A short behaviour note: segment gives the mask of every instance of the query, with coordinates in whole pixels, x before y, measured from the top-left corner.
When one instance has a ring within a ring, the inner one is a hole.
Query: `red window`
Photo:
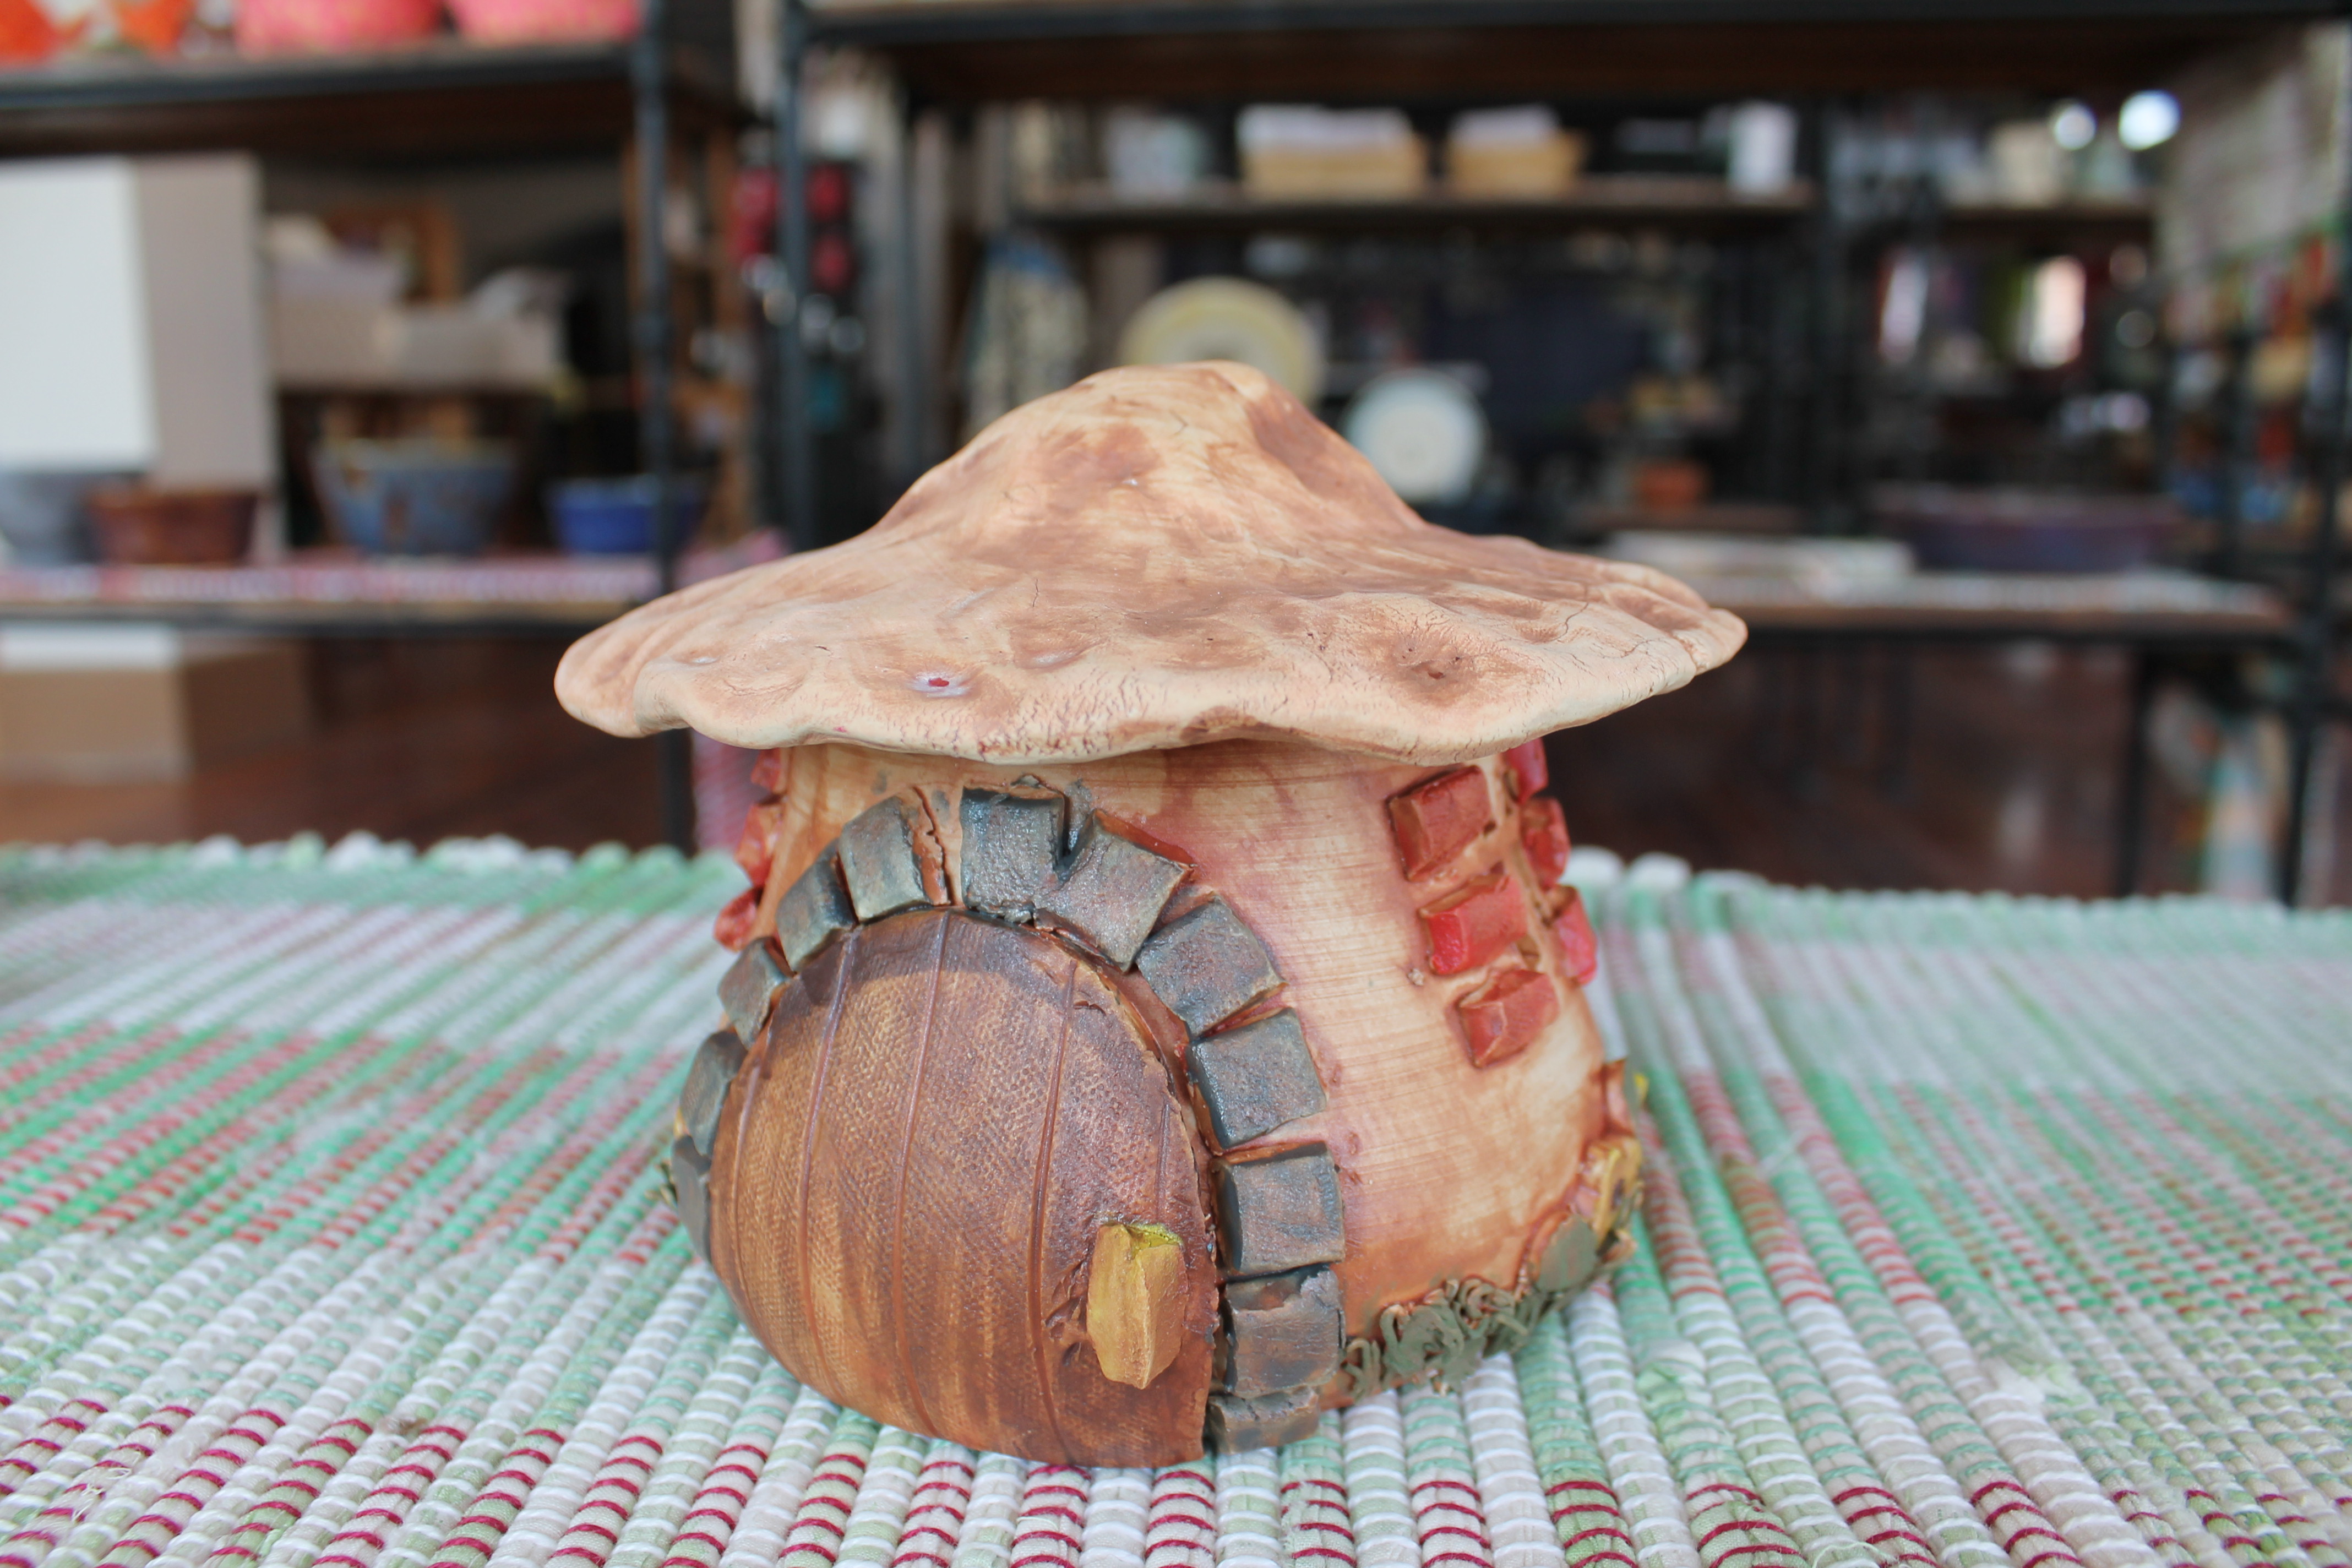
[[[1492,821],[1491,803],[1485,775],[1475,767],[1463,767],[1433,778],[1389,801],[1393,828],[1409,879],[1419,880],[1443,868],[1481,836]]]
[[[1516,969],[1499,974],[1461,1000],[1458,1006],[1473,1065],[1482,1068],[1509,1059],[1526,1048],[1559,1016],[1560,1004],[1551,978],[1537,971]]]
[[[1549,888],[1557,884],[1568,864],[1571,843],[1559,803],[1547,795],[1538,795],[1524,803],[1521,825],[1522,843],[1539,887]]]
[[[1504,754],[1504,764],[1518,801],[1524,803],[1547,787],[1549,782],[1547,759],[1542,738],[1538,737],[1512,748]]]
[[[1553,928],[1565,952],[1566,970],[1580,985],[1590,984],[1597,973],[1598,962],[1597,939],[1580,894],[1570,889],[1566,903],[1553,921]]]
[[[1438,974],[1457,973],[1484,965],[1514,944],[1527,931],[1525,897],[1517,881],[1498,868],[1419,911],[1427,928],[1432,969]]]

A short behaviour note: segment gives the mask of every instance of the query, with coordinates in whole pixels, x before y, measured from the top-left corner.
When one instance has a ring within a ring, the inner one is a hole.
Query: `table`
[[[362,558],[345,549],[299,551],[281,562],[242,565],[121,567],[90,564],[0,566],[0,624],[161,622],[185,629],[293,637],[345,637],[581,636],[657,594],[660,568],[650,555],[570,556],[548,552],[470,558]],[[670,731],[656,739],[664,839],[683,849],[697,843],[697,810],[715,804],[719,816],[704,812],[702,841],[711,841],[719,820],[734,832],[745,805],[749,763],[698,737]],[[717,547],[689,551],[677,562],[678,581],[686,584],[780,558],[785,547],[777,533],[761,530]]]
[[[0,625],[14,621],[134,621],[281,635],[529,635],[585,632],[656,595],[657,564],[647,555],[572,556],[547,553],[457,558],[362,558],[338,549],[301,551],[281,562],[232,566],[103,566],[95,564],[0,566]],[[783,550],[776,534],[761,531],[718,548],[690,552],[679,563],[679,581],[689,583],[778,558]]]
[[[0,868],[0,1561],[21,1564],[265,1563],[288,1568],[1802,1568],[2332,1562],[2351,1490],[2352,918],[2179,900],[2094,905],[1952,895],[1851,896],[1636,871],[1589,888],[1604,938],[1596,1012],[1646,1084],[1652,1185],[1637,1261],[1456,1390],[1382,1395],[1297,1444],[1150,1472],[1033,1467],[882,1428],[798,1385],[747,1339],[663,1204],[655,1160],[687,1050],[718,1018],[708,920],[739,878],[715,856],[534,853],[497,839],[413,849],[357,837],[339,844],[6,850]]]
[[[1748,622],[1753,646],[1790,647],[1806,659],[1837,649],[1853,658],[1874,644],[1892,650],[1879,721],[1885,775],[1899,777],[1913,723],[1908,650],[1926,644],[1975,645],[2026,639],[2120,647],[2131,662],[2125,750],[2118,763],[2112,889],[2120,897],[2138,890],[2147,816],[2150,719],[2162,681],[2201,660],[2265,653],[2290,658],[2296,653],[2294,616],[2279,595],[2265,587],[2169,571],[2146,570],[2114,574],[2073,574],[1933,571],[1882,581],[1808,580],[1786,574],[1690,575],[1685,579],[1712,604],[1731,610]],[[1800,689],[1790,696],[1813,720],[1850,726],[1853,718]],[[2300,839],[2282,847],[2283,877],[2290,891],[2300,881]],[[1808,733],[1795,739],[1801,757],[1827,747],[1828,735]],[[1844,687],[1858,691],[1859,671],[1848,669]]]
[[[1781,574],[1690,575],[1686,580],[1711,603],[1739,614],[1758,638],[1838,637],[1890,640],[2003,640],[2021,637],[2111,643],[2133,646],[2285,643],[2294,629],[2292,614],[2278,595],[2263,587],[2176,572],[2148,571],[2086,574],[1927,571],[1883,581],[1814,581]]]

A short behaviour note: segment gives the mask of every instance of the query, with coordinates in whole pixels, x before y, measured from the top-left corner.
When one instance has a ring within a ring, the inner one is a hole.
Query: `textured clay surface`
[[[712,1159],[713,1261],[760,1339],[802,1380],[878,1420],[973,1446],[1068,1462],[1156,1466],[1199,1453],[1217,1300],[1195,1139],[1147,1028],[1096,965],[1053,940],[947,910],[896,915],[839,939],[787,990],[732,1094]],[[1174,1322],[1183,1347],[1142,1391],[1106,1379],[1085,1325],[1089,1266],[1105,1217],[1163,1227],[1183,1254]]]
[[[1193,858],[1195,885],[1216,892],[1269,952],[1285,985],[1257,1005],[1294,1010],[1322,1101],[1290,1102],[1259,1122],[1265,1144],[1323,1141],[1339,1167],[1348,1256],[1336,1265],[1352,1333],[1369,1332],[1384,1303],[1414,1300],[1447,1279],[1517,1280],[1538,1227],[1560,1208],[1589,1142],[1603,1131],[1602,1046],[1581,993],[1570,984],[1549,917],[1532,894],[1516,808],[1507,805],[1498,760],[1477,766],[1496,803],[1492,824],[1448,868],[1417,883],[1404,879],[1388,803],[1436,771],[1367,761],[1303,745],[1236,742],[1028,770],[825,744],[794,753],[762,919],[846,823],[882,798],[919,791],[939,829],[947,865],[964,866],[968,841],[958,790],[1009,791],[1027,771],[1051,789],[1085,789],[1095,805]],[[1486,972],[1433,975],[1422,907],[1451,899],[1496,864],[1513,867],[1521,940],[1499,962],[1517,968],[1538,963],[1558,1003],[1556,1016],[1508,1059],[1480,1068],[1470,1060],[1456,1005],[1487,981]],[[1035,1133],[1033,1123],[1008,1116],[992,1131],[1012,1159]],[[1053,1014],[989,1019],[997,1049],[1020,1028],[1049,1027]],[[903,1084],[906,1062],[887,1051],[869,1064],[882,1089]],[[1065,1267],[1081,1268],[1093,1242],[1092,1231],[1068,1237]],[[1184,1058],[1181,1024],[1163,1008],[1170,1060]]]

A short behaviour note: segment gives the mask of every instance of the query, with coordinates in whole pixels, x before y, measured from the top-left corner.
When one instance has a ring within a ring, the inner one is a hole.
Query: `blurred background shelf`
[[[519,153],[609,149],[631,135],[634,124],[631,43],[597,43],[488,47],[451,39],[378,53],[284,57],[154,59],[134,54],[79,58],[0,72],[0,156],[235,149],[305,157],[460,155],[476,159]],[[693,47],[666,50],[667,88],[681,129],[740,125],[746,116],[720,64]]]
[[[373,55],[142,61],[108,51],[0,74],[0,157],[212,148],[258,154],[264,214],[314,216],[336,247],[418,261],[397,310],[428,329],[506,268],[565,279],[554,370],[467,374],[429,353],[277,365],[278,468],[298,547],[331,538],[316,455],[336,441],[454,437],[526,453],[485,570],[536,571],[548,481],[656,470],[719,496],[711,535],[775,526],[805,550],[856,532],[996,413],[1106,365],[1164,354],[1127,341],[1150,309],[1192,331],[1194,354],[1301,344],[1300,396],[1343,432],[1401,386],[1447,402],[1478,434],[1467,478],[1410,498],[1433,521],[1558,547],[1618,549],[1630,534],[1891,550],[1913,536],[1878,502],[1889,485],[2000,495],[2174,495],[2208,526],[2171,529],[2149,558],[2170,573],[2084,579],[1922,571],[1878,586],[1686,573],[1754,629],[1751,658],[1682,699],[1708,735],[1667,757],[1583,734],[1634,821],[1664,774],[1687,769],[1677,811],[1711,811],[1754,752],[1780,757],[1775,799],[1801,810],[1847,719],[1948,773],[1955,713],[1981,739],[2014,710],[2025,756],[1968,772],[1972,791],[2032,795],[2049,810],[2042,881],[2005,825],[2000,877],[2045,890],[2095,891],[2171,820],[2141,795],[2197,793],[2283,724],[2307,779],[2332,644],[2317,555],[2336,438],[2313,393],[2341,331],[2327,300],[2344,263],[2331,213],[2185,262],[2179,238],[2206,207],[2251,212],[2260,174],[2185,176],[2158,143],[2121,137],[2122,107],[2148,89],[2248,170],[2319,169],[2347,80],[2319,45],[2342,0],[657,0],[637,41],[491,47],[447,37]],[[191,630],[302,633],[365,680],[400,666],[414,709],[469,636],[496,637],[497,689],[539,703],[561,638],[658,590],[664,574],[642,562],[566,585],[345,593],[320,578],[225,592],[0,582],[0,623],[157,620]],[[1387,140],[1352,168],[1308,128],[1280,145],[1285,178],[1249,128],[1283,118]],[[2282,81],[2312,134],[2279,150],[2263,141],[2293,116],[2216,126],[2217,105],[2281,101]],[[1895,787],[1857,772],[1831,789],[1882,827],[1902,815]],[[2151,773],[2150,755],[2193,730],[2205,751]],[[686,841],[677,748],[663,833]],[[1977,826],[1955,830],[1941,867],[1970,866]],[[1517,165],[1478,139],[1517,117]],[[1609,733],[1661,739],[1646,710]]]
[[[2155,224],[2154,203],[2144,196],[2098,201],[2076,199],[2042,205],[1993,203],[1954,204],[1939,209],[1935,217],[1952,237],[2018,239],[2060,247],[2125,243],[2147,244],[2152,239]]]
[[[2288,647],[2296,625],[2292,607],[2283,596],[2257,586],[2173,573],[2072,574],[1939,572],[1917,574],[1883,584],[1825,589],[1786,579],[1694,576],[1690,581],[1711,603],[1740,615],[1757,638],[1842,637],[1875,640],[2000,641],[2024,637],[2147,648],[2168,644],[2246,649]]]
[[[1174,199],[1130,198],[1100,184],[1055,192],[1019,207],[1020,220],[1045,229],[1070,232],[1234,232],[1326,230],[1378,233],[1447,230],[1554,232],[1600,223],[1633,222],[1701,231],[1786,222],[1813,211],[1816,200],[1809,184],[1762,195],[1739,195],[1722,180],[1698,176],[1601,174],[1582,177],[1562,196],[1517,199],[1467,196],[1443,191],[1391,200],[1277,199],[1255,195],[1232,182],[1211,184]]]
[[[2129,90],[2178,70],[2185,62],[2251,39],[2280,19],[2335,15],[2325,0],[2065,0],[2042,6],[2008,0],[1213,0],[1069,4],[1057,0],[919,0],[809,7],[810,38],[885,53],[914,92],[929,100],[964,102],[1028,98],[1284,99],[1391,102],[1439,90],[1473,98],[1642,93],[1709,94],[2035,89],[2054,92]]]
[[[231,567],[0,566],[0,625],[91,621],[158,624],[186,628],[337,636],[404,633],[533,636],[586,631],[653,597],[660,588],[660,564],[646,555],[593,557],[532,554],[464,559],[369,560],[339,550],[306,551],[283,563]],[[694,582],[777,558],[775,536],[762,532],[728,548],[692,552],[677,563],[681,579]]]

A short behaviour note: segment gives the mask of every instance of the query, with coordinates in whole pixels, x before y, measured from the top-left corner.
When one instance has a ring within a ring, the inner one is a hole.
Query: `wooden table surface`
[[[2252,644],[2284,639],[2293,628],[2291,610],[2276,595],[2258,586],[2167,572],[2081,574],[1924,572],[1881,584],[1812,583],[1782,576],[1689,577],[1690,584],[1711,603],[1741,616],[1755,636],[1935,640],[1998,640],[2032,638],[2138,645],[2221,642]]]
[[[126,621],[289,635],[361,635],[418,632],[483,634],[584,631],[653,596],[659,584],[654,560],[645,555],[573,556],[522,553],[471,559],[363,559],[341,551],[301,552],[280,563],[231,566],[109,566],[84,564],[0,568],[0,623]],[[692,552],[680,563],[679,579],[688,583],[776,558],[782,550],[773,534],[759,533],[716,549]]]

